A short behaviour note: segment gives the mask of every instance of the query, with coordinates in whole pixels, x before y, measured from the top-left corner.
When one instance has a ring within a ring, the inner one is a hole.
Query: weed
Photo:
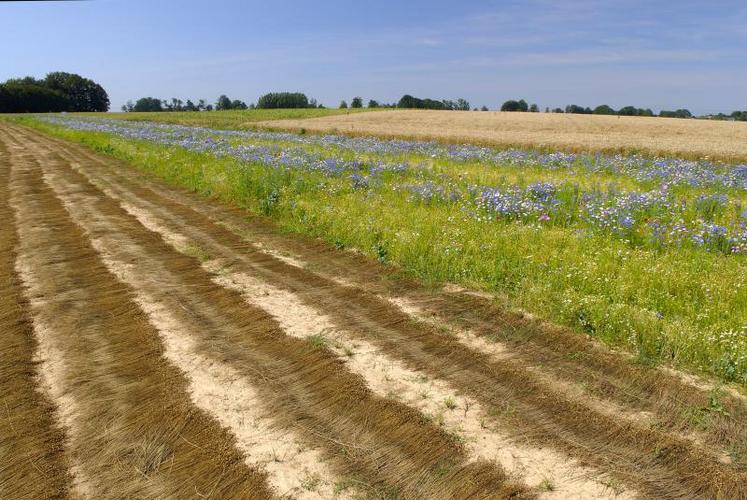
[[[316,334],[308,337],[307,341],[310,345],[316,349],[323,349],[328,347],[329,343],[329,339],[322,334]]]
[[[552,481],[546,478],[541,481],[537,487],[539,491],[546,492],[550,492],[555,491],[555,486]]]

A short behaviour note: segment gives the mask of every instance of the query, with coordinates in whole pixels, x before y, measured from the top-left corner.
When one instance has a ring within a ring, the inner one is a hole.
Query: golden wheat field
[[[421,110],[395,110],[386,112],[346,114],[307,119],[280,120],[252,124],[268,128],[295,130],[303,129],[314,132],[339,132],[349,134],[371,134],[383,137],[397,137],[491,144],[501,146],[534,147],[544,149],[580,151],[628,152],[637,151],[648,154],[687,157],[709,158],[739,162],[747,160],[747,123],[739,122],[642,117],[541,113],[477,112],[460,112]]]

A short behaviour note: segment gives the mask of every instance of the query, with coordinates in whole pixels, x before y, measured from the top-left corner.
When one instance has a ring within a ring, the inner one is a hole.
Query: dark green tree
[[[222,110],[228,110],[232,109],[232,102],[230,98],[225,95],[221,95],[218,99],[215,106],[215,109],[219,111]]]
[[[692,115],[690,111],[686,109],[679,109],[675,111],[660,110],[659,117],[682,118],[692,118]]]
[[[594,107],[593,114],[600,115],[614,115],[618,113],[612,108],[608,105],[604,104]]]
[[[524,112],[528,111],[528,106],[526,102],[522,99],[518,101],[516,100],[509,100],[504,102],[501,107],[501,111],[514,112]]]
[[[363,107],[363,101],[361,97],[354,97],[351,102],[350,107],[358,109]]]
[[[248,107],[245,102],[237,99],[231,102],[231,109],[238,110],[244,110],[248,109]]]
[[[470,104],[467,100],[463,98],[459,98],[456,102],[454,108],[454,109],[462,111],[469,111],[470,109]]]
[[[618,110],[618,114],[622,116],[637,116],[638,114],[638,108],[637,108],[633,106],[627,106],[623,107]]]
[[[145,97],[137,100],[132,109],[132,111],[139,112],[159,112],[164,110],[163,105],[161,100],[156,98],[150,97]]]
[[[0,113],[32,113],[57,112],[69,110],[71,105],[67,97],[61,93],[41,85],[33,84],[15,83],[11,82],[0,85]]]
[[[108,95],[102,86],[91,80],[78,75],[64,72],[53,72],[48,74],[44,80],[44,85],[67,96],[70,106],[69,111],[90,112],[101,112],[109,110],[110,103]]]
[[[584,108],[583,106],[572,104],[565,107],[565,113],[576,114],[592,114],[592,110],[588,107]]]
[[[277,92],[275,93],[269,93],[264,95],[259,98],[256,107],[260,109],[281,109],[304,108],[310,108],[310,103],[308,98],[305,94],[297,92]]]

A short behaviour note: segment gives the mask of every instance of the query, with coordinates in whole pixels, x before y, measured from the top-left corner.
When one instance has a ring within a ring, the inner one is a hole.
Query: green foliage
[[[95,112],[109,111],[109,99],[105,90],[97,83],[80,75],[62,72],[49,73],[43,80],[37,80],[31,76],[17,79],[10,79],[0,86],[0,113],[55,112],[65,111],[78,112]]]
[[[151,97],[145,97],[138,99],[130,111],[139,112],[156,112],[163,111],[162,101],[159,99]]]
[[[679,109],[675,111],[660,110],[659,117],[682,118],[692,118],[692,115],[690,111],[686,109]]]
[[[587,107],[585,108],[581,106],[573,104],[566,106],[565,111],[565,113],[576,114],[592,114],[592,110],[591,109]]]
[[[297,92],[276,92],[266,94],[260,97],[256,106],[259,109],[283,109],[306,108],[310,108],[310,103],[308,98],[305,94]]]
[[[219,111],[222,110],[228,110],[232,109],[232,102],[231,100],[228,96],[224,95],[220,95],[218,99],[215,106],[215,109]]]
[[[510,112],[527,112],[529,109],[527,102],[523,99],[517,101],[515,100],[509,100],[504,102],[501,107],[501,111]]]
[[[529,112],[539,112],[539,108],[537,104],[531,104],[529,108]]]
[[[379,105],[378,101],[372,99],[371,101],[370,99],[367,105],[368,108],[378,108],[380,107],[380,103]]]
[[[363,101],[361,97],[354,97],[351,103],[350,107],[353,108],[358,109],[363,107]]]
[[[69,104],[67,111],[86,112],[99,112],[108,111],[110,103],[108,95],[102,86],[91,80],[78,75],[64,72],[53,72],[48,74],[44,80],[44,85],[48,88],[58,92],[67,97]]]
[[[453,109],[463,111],[469,111],[470,109],[470,103],[466,100],[462,98],[458,98],[456,102]]]
[[[614,115],[618,113],[613,109],[613,108],[608,105],[604,104],[598,106],[593,110],[593,114],[598,115]]]
[[[348,109],[348,105],[346,101],[344,100],[343,100],[340,102],[339,109]]]
[[[13,82],[0,85],[0,113],[23,113],[56,112],[68,110],[70,106],[69,101],[66,96],[57,91],[53,90],[41,85],[33,84],[21,84]]]
[[[655,115],[651,109],[636,108],[633,106],[625,106],[618,111],[618,115],[625,116],[648,116],[650,117]]]
[[[423,109],[446,110],[461,110],[468,111],[470,108],[469,102],[462,98],[457,99],[457,101],[447,100],[442,100],[440,101],[427,98],[423,99],[417,98],[406,93],[398,102],[396,106],[398,108],[411,109]]]
[[[196,105],[189,98],[185,104],[181,99],[173,98],[169,101],[151,97],[145,97],[137,100],[134,104],[130,100],[121,108],[123,112],[181,112],[212,111],[212,105],[206,105],[205,99],[200,99]],[[221,105],[229,105],[229,109],[246,109],[246,104],[240,101],[228,101],[221,99]]]

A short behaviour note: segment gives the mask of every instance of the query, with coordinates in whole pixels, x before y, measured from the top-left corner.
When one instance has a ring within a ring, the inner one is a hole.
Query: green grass
[[[686,247],[661,250],[638,248],[620,239],[600,233],[579,237],[572,228],[496,221],[484,222],[464,214],[459,204],[418,204],[408,200],[405,192],[392,190],[385,176],[383,186],[370,190],[354,190],[347,179],[329,179],[310,172],[277,172],[266,167],[150,143],[125,140],[99,133],[77,132],[27,120],[29,124],[60,137],[86,144],[97,150],[128,161],[137,168],[166,181],[228,204],[271,216],[282,230],[318,237],[341,248],[356,248],[382,262],[397,265],[406,274],[431,283],[453,282],[495,293],[509,306],[527,310],[543,318],[570,327],[633,353],[638,361],[647,364],[665,363],[747,385],[747,303],[747,258],[731,256]],[[500,175],[475,166],[438,161],[431,164],[433,175],[461,176],[466,182]],[[543,173],[530,171],[524,174],[534,179]],[[423,158],[411,157],[412,164]],[[682,195],[695,195],[685,190]]]
[[[378,110],[365,108],[355,109],[318,109],[267,109],[237,110],[202,112],[157,112],[73,113],[73,115],[92,117],[102,117],[110,119],[118,119],[136,121],[148,121],[224,129],[248,129],[253,127],[256,122],[289,119],[315,118],[341,114],[359,113]]]

